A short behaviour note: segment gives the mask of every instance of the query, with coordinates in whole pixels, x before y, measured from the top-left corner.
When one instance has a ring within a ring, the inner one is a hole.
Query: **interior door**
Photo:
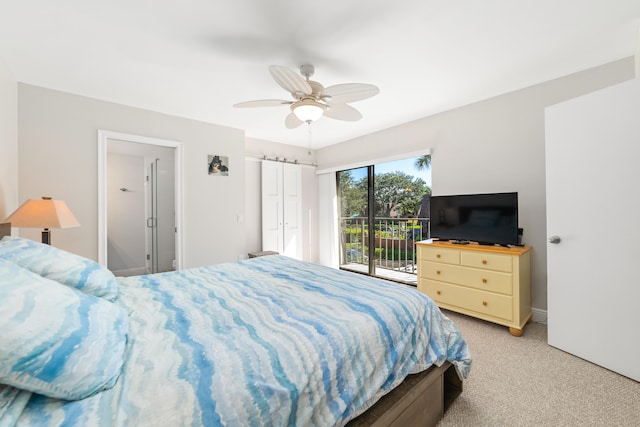
[[[547,231],[551,238],[548,244],[548,341],[551,345],[626,376],[640,381],[640,341],[636,330],[640,323],[640,279],[637,266],[640,259],[639,230],[640,199],[637,188],[640,183],[640,79],[631,81],[547,108],[545,115],[546,143]]]

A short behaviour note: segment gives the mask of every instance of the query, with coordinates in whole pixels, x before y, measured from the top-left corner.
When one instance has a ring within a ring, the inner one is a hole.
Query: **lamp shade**
[[[36,199],[29,199],[7,218],[5,221],[11,223],[13,227],[38,228],[65,228],[76,227],[80,225],[64,201],[60,200],[53,200],[49,197],[44,197],[40,200]]]
[[[326,107],[322,104],[315,101],[311,99],[303,99],[295,103],[291,107],[294,113],[301,121],[306,122],[312,122],[320,118],[324,112]]]

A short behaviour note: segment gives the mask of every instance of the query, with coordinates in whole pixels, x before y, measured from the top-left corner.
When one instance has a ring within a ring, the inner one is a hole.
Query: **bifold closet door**
[[[276,251],[281,254],[302,260],[302,221],[301,166],[293,164],[262,160],[262,251]]]
[[[263,160],[261,168],[261,178],[262,182],[261,186],[262,196],[262,251],[276,251],[283,254],[284,225],[283,202],[283,184],[282,177],[283,171],[282,164],[276,162]]]
[[[302,258],[302,220],[301,216],[302,211],[301,207],[302,203],[301,184],[301,165],[283,163],[283,212],[284,216],[283,237],[283,253],[288,256],[300,259]]]

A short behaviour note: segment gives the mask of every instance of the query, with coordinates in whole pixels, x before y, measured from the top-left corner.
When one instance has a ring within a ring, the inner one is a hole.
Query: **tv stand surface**
[[[525,246],[523,245],[511,245],[499,243],[487,242],[478,241],[480,242],[474,242],[467,240],[462,240],[458,239],[452,240],[440,240],[434,239],[433,242],[446,243],[457,245],[464,245],[473,244],[483,246],[499,246],[508,248],[516,246]]]
[[[418,253],[418,290],[432,298],[440,307],[507,326],[513,336],[522,336],[524,325],[531,319],[530,294],[530,253],[532,248],[528,246],[517,247],[489,246],[472,243],[463,246],[450,242],[436,241],[431,243],[425,242],[416,242]]]

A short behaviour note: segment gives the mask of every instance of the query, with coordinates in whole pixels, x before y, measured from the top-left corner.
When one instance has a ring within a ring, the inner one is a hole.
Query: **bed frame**
[[[365,412],[348,423],[347,427],[362,427],[366,426],[391,427],[435,426],[451,403],[462,391],[462,383],[451,363],[445,362],[441,367],[435,366],[421,373],[409,375],[401,384],[383,397]],[[11,223],[0,223],[0,239],[6,235],[11,235]]]
[[[358,427],[371,426],[382,427],[390,426],[394,427],[435,426],[451,403],[462,393],[462,382],[459,378],[453,365],[449,362],[445,362],[441,367],[433,367],[421,373],[409,375],[400,385],[384,396],[363,414],[348,423],[347,427]]]

